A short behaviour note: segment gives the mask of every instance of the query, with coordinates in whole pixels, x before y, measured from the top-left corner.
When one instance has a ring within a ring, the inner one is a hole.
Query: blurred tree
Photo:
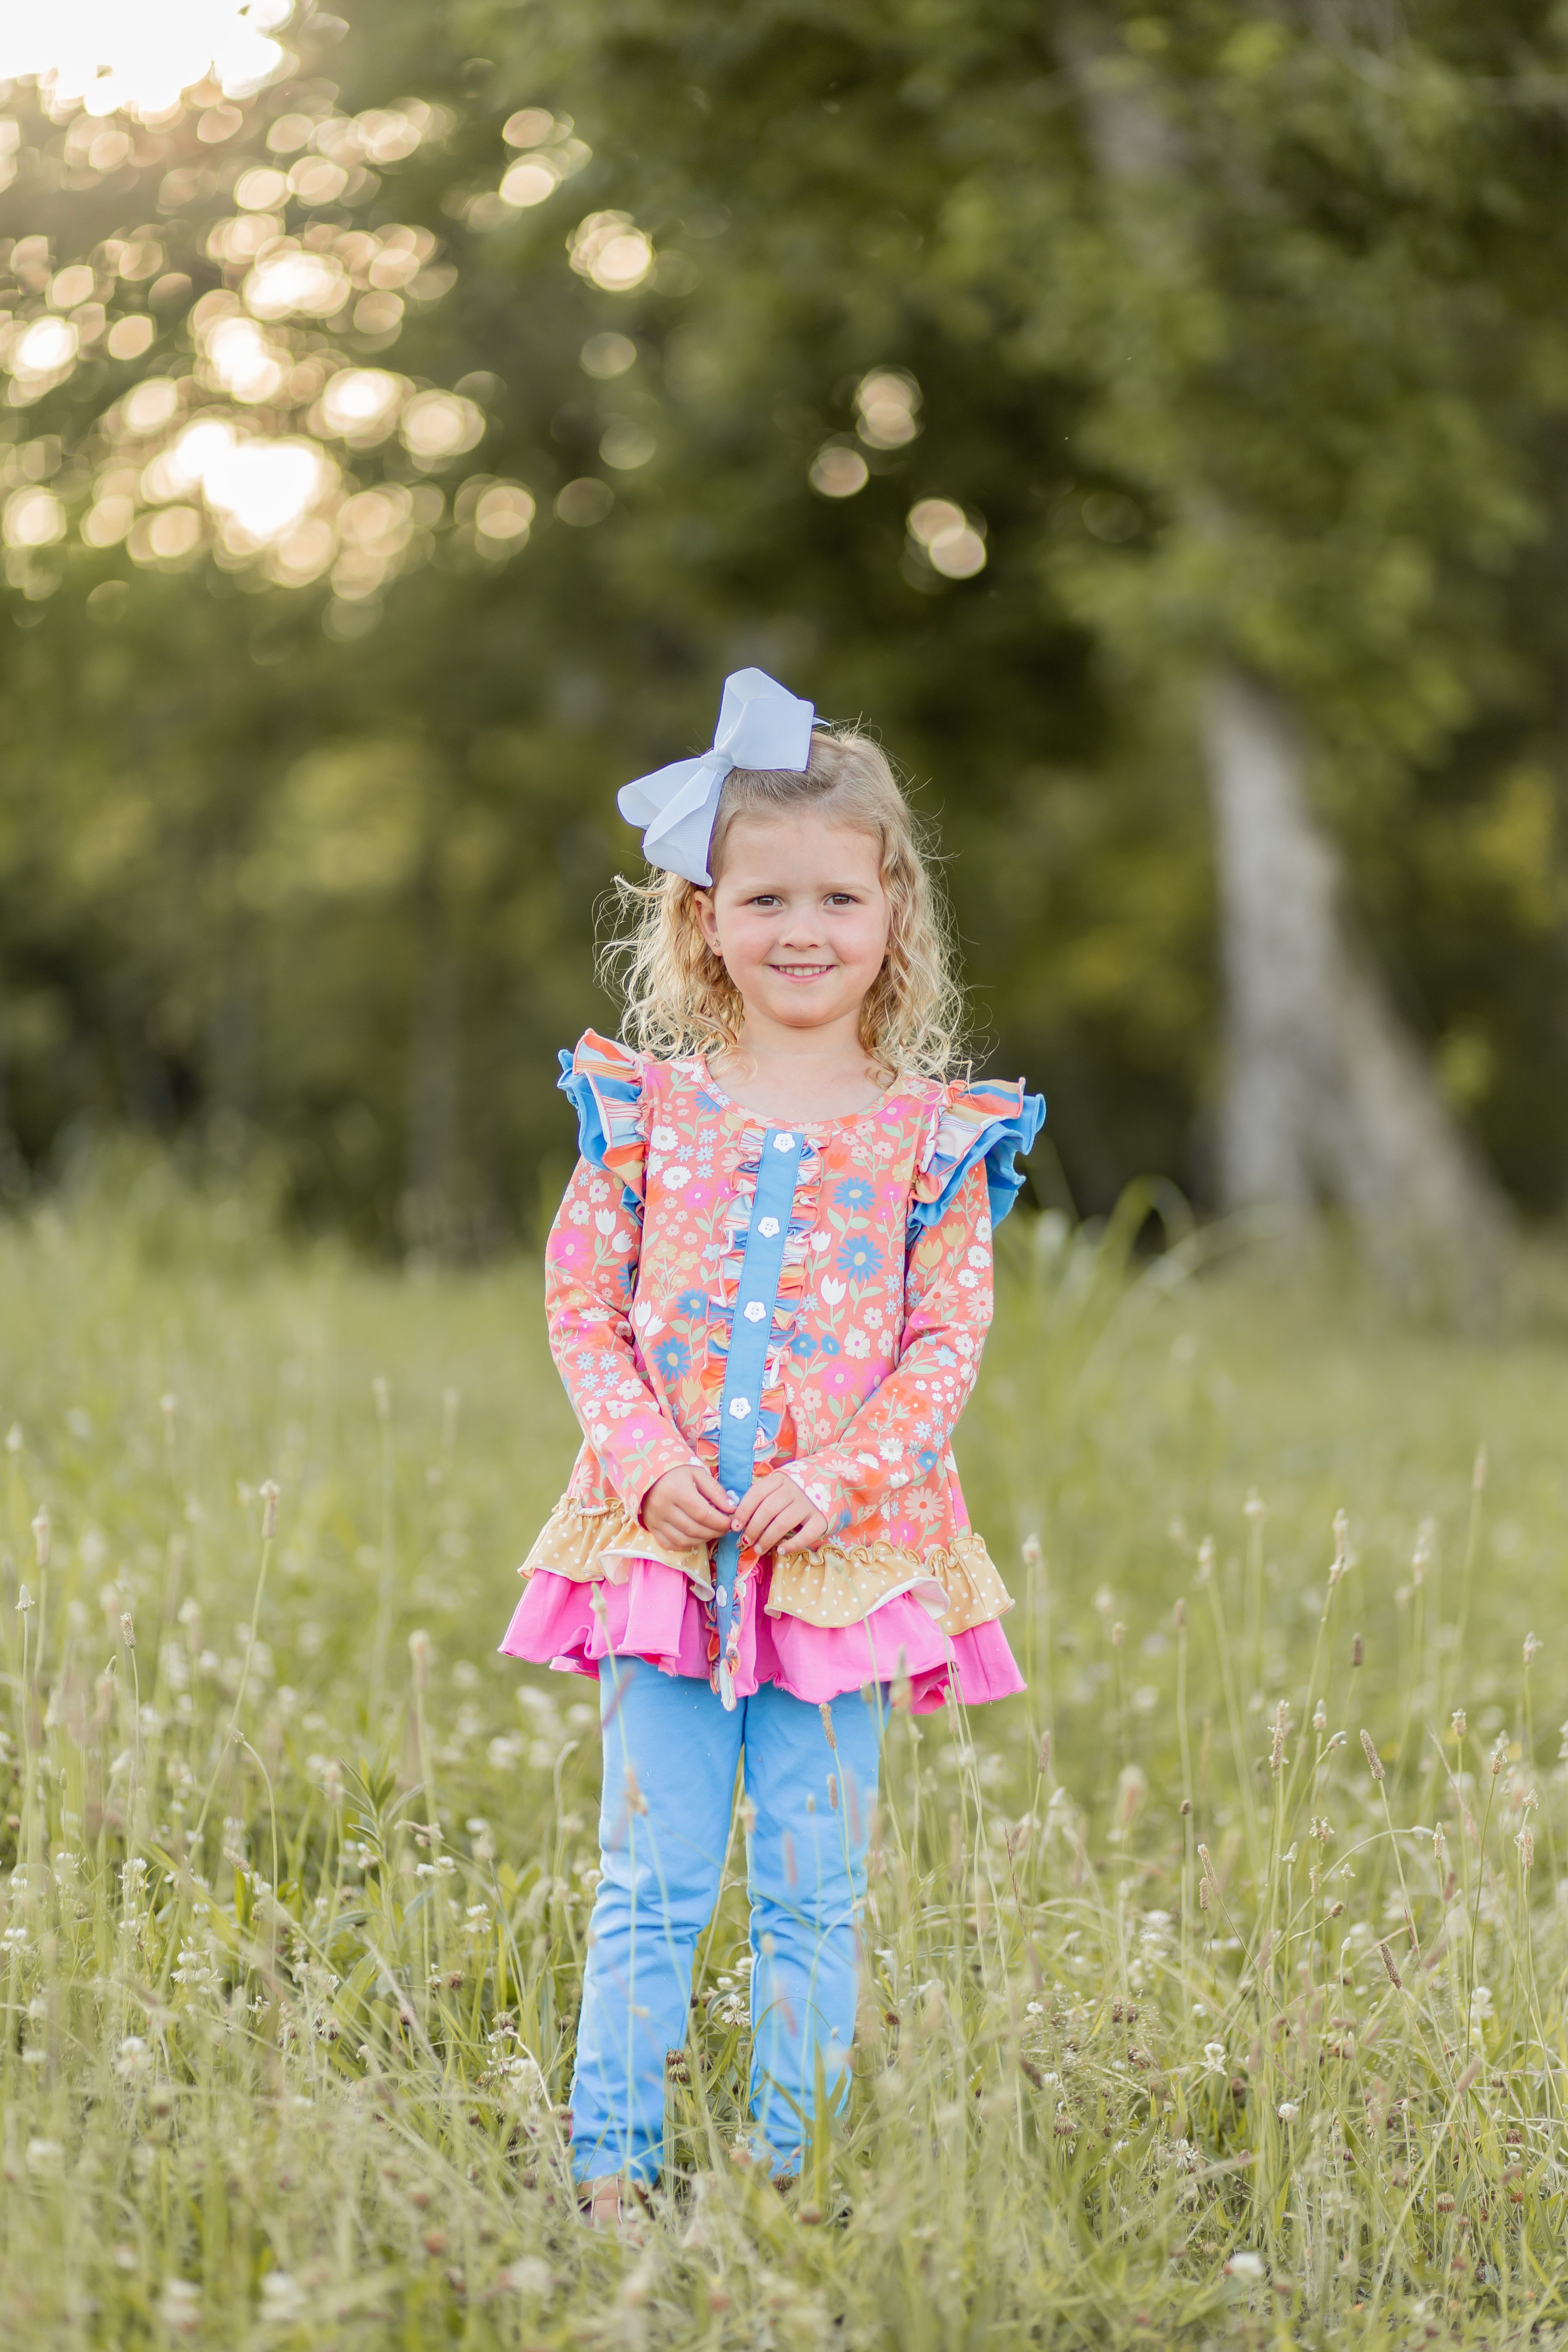
[[[20,632],[2,665],[11,745],[0,793],[0,1011],[10,1128],[33,1157],[84,1107],[174,1118],[218,1106],[281,1139],[300,1202],[414,1239],[483,1238],[509,1218],[546,1137],[552,1046],[597,1005],[586,976],[589,908],[632,845],[612,813],[615,781],[707,740],[722,668],[758,658],[837,715],[869,714],[940,815],[977,996],[1003,1058],[1047,1080],[1071,1183],[1092,1206],[1139,1165],[1177,1165],[1202,1185],[1212,1036],[1209,869],[1194,683],[1225,653],[1304,713],[1357,889],[1406,962],[1448,1088],[1539,1203],[1561,1194],[1568,1116],[1540,1118],[1531,1056],[1564,1057],[1557,866],[1555,641],[1540,593],[1562,541],[1542,481],[1563,372],[1536,237],[1552,203],[1546,31],[1501,20],[1494,41],[1441,10],[1394,43],[1348,19],[1283,30],[1271,13],[1179,7],[1078,23],[1006,5],[703,6],[594,0],[571,10],[381,4],[374,25],[291,24],[298,59],[252,99],[203,82],[164,121],[136,124],[17,86],[9,236],[7,575]],[[1158,113],[1181,169],[1117,171],[1089,100],[1106,57]],[[1530,891],[1528,840],[1552,870]]]

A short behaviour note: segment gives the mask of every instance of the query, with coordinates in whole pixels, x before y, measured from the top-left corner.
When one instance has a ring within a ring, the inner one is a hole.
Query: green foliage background
[[[447,295],[409,316],[386,365],[479,400],[487,435],[459,467],[523,480],[540,503],[530,543],[502,566],[447,530],[353,643],[323,633],[326,588],[283,591],[199,563],[163,573],[69,541],[0,593],[0,1183],[16,1195],[86,1127],[125,1119],[269,1150],[293,1208],[380,1241],[478,1247],[531,1223],[565,1139],[552,1089],[554,1048],[610,1009],[590,978],[595,907],[637,848],[613,811],[616,782],[707,741],[723,671],[755,659],[837,718],[864,715],[900,760],[942,838],[984,1060],[1047,1087],[1054,1118],[1038,1181],[1098,1208],[1138,1169],[1165,1169],[1203,1197],[1215,1059],[1215,913],[1191,689],[1217,656],[1269,676],[1306,716],[1365,923],[1452,1096],[1522,1203],[1555,1212],[1568,1171],[1562,699],[1565,14],[1544,5],[1328,7],[1308,19],[1208,0],[1143,8],[681,0],[358,0],[347,26],[300,12],[296,79],[262,94],[221,151],[175,125],[145,166],[82,173],[26,89],[10,93],[24,145],[0,236],[47,236],[56,265],[149,224],[190,288],[165,301],[145,361],[89,362],[37,405],[0,409],[0,434],[37,449],[68,499],[103,460],[102,413],[136,375],[189,368],[185,307],[225,276],[204,243],[272,118],[304,100],[348,111],[417,95],[450,110],[451,131],[386,173],[342,219],[427,224],[458,275]],[[917,379],[922,430],[847,500],[817,496],[807,467],[828,437],[854,438],[854,386],[879,364]],[[479,226],[505,162],[501,124],[524,103],[571,114],[594,159],[542,205]],[[636,292],[605,293],[571,270],[564,241],[584,214],[628,212],[661,256]],[[988,564],[973,581],[942,581],[905,539],[907,509],[934,493],[984,518]],[[602,473],[616,504],[592,530],[553,518],[563,484]],[[606,426],[630,418],[656,434],[657,457],[618,475],[598,455]],[[584,340],[609,329],[636,339],[637,366],[610,383],[583,372]],[[1110,168],[1097,104],[1145,142],[1132,170]]]

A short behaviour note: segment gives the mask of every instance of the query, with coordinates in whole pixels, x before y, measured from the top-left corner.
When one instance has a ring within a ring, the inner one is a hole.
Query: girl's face
[[[720,955],[749,1013],[795,1030],[813,1029],[856,1015],[881,970],[889,941],[892,910],[881,881],[879,844],[864,832],[805,811],[797,815],[738,818],[726,831],[721,871],[710,889],[697,892],[698,911],[708,944]]]

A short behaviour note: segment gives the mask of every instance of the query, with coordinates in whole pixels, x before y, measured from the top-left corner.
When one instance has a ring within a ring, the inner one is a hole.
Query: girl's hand
[[[734,1511],[729,1523],[759,1555],[772,1552],[781,1557],[815,1549],[828,1533],[827,1518],[784,1471],[776,1471],[755,1482]]]
[[[661,1542],[678,1550],[703,1547],[722,1538],[731,1527],[735,1500],[704,1467],[695,1466],[669,1470],[655,1481],[643,1498],[640,1515],[643,1525]]]

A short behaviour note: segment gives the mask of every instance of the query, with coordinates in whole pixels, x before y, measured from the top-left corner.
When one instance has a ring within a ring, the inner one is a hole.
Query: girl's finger
[[[687,1507],[686,1515],[689,1523],[701,1529],[705,1538],[721,1537],[731,1526],[728,1513],[710,1508],[701,1504],[692,1504]]]
[[[752,1539],[755,1549],[760,1552],[773,1550],[800,1526],[803,1517],[809,1517],[809,1507],[804,1514],[786,1506],[769,1512],[763,1524]]]
[[[763,1539],[764,1533],[787,1515],[780,1511],[777,1496],[764,1490],[748,1497],[735,1516],[735,1524],[746,1541],[759,1551],[767,1548]]]
[[[711,1506],[727,1526],[729,1515],[734,1507],[735,1499],[705,1467],[698,1466],[690,1474],[703,1502]]]
[[[800,1501],[804,1510],[811,1507],[793,1486],[775,1473],[753,1485],[732,1510],[730,1524],[750,1537],[754,1528],[761,1523],[761,1516],[793,1498]]]
[[[814,1549],[823,1542],[827,1533],[827,1522],[826,1517],[813,1507],[803,1522],[779,1548],[781,1553],[788,1555]]]

